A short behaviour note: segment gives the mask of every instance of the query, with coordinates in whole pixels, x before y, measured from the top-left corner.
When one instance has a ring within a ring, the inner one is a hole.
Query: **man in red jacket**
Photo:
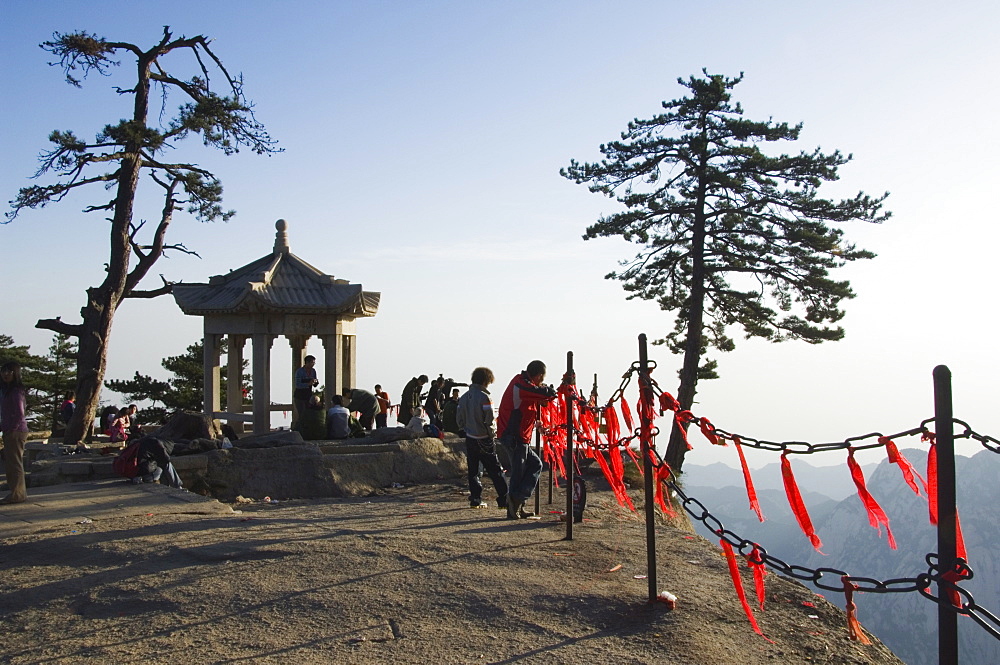
[[[523,509],[525,503],[535,490],[542,467],[541,461],[530,445],[531,438],[538,415],[539,406],[555,398],[557,392],[551,387],[543,384],[546,372],[546,365],[541,360],[534,360],[519,374],[512,379],[501,399],[497,422],[501,443],[507,451],[510,463],[510,478],[507,505],[507,519],[523,519],[532,515]]]

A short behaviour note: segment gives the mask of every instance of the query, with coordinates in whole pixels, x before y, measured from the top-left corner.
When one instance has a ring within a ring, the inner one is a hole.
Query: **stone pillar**
[[[295,372],[304,365],[304,359],[306,355],[306,347],[309,336],[305,335],[285,335],[291,348],[291,370],[292,374],[291,378],[292,394],[292,423],[298,422],[298,415],[294,397],[295,384],[294,379]]]
[[[356,335],[342,335],[342,348],[343,352],[342,361],[342,381],[344,386],[353,388],[358,387],[356,384]]]
[[[227,403],[226,412],[243,415],[242,372],[244,358],[243,349],[247,338],[246,335],[239,335],[229,334],[228,339],[227,377]],[[230,419],[226,422],[240,435],[245,431],[243,419]]]
[[[344,386],[341,377],[340,371],[342,352],[342,335],[336,334],[324,334],[320,336],[324,349],[324,363],[325,405],[329,408],[332,404],[333,395],[342,394]]]
[[[253,381],[252,385],[253,399],[253,434],[264,434],[270,431],[270,350],[274,336],[266,333],[253,333],[252,338],[252,369]]]
[[[203,339],[203,345],[204,353],[203,357],[204,379],[204,413],[210,417],[214,418],[214,413],[220,410],[221,371],[220,366],[220,347],[221,335],[205,332]]]

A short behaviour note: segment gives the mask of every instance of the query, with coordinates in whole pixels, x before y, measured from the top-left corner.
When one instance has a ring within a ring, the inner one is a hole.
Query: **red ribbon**
[[[626,399],[623,398],[620,403],[621,405],[622,415],[626,425],[630,433],[634,431],[632,415],[630,408]]]
[[[688,422],[696,419],[690,410],[684,410],[676,413],[675,418],[676,425],[680,431],[682,438],[685,443],[687,450],[693,450],[693,447],[690,442],[687,435],[686,428],[683,426]]]
[[[654,500],[665,514],[673,519],[676,515],[666,500],[663,492],[664,484],[669,478],[671,474],[671,469],[665,462],[657,463],[653,456],[652,450],[649,455],[654,465],[654,483],[655,487],[654,494]]]
[[[753,549],[750,556],[747,560],[747,564],[753,572],[755,584],[755,588],[760,610],[764,611],[766,593],[765,588],[766,567],[763,562],[762,554],[757,544],[754,544]]]
[[[609,444],[617,445],[620,435],[620,428],[617,414],[612,403],[609,403],[605,409],[604,414]]]
[[[878,530],[881,536],[881,524],[884,524],[887,532],[888,543],[891,549],[898,549],[889,525],[889,520],[884,511],[867,489],[862,469],[854,458],[855,450],[849,446],[848,451],[848,466],[859,496],[866,509],[870,525]]]
[[[700,429],[703,434],[709,441],[713,445],[717,445],[726,446],[727,444],[724,440],[720,440],[719,436],[715,434],[715,429],[711,422],[706,417],[701,417],[698,421]]]
[[[800,493],[787,456],[789,451],[784,451],[781,456],[781,470],[785,491],[791,508],[801,529],[809,539],[813,547],[821,553],[822,542],[816,533]]]
[[[929,508],[929,515],[930,523],[936,526],[938,523],[938,505],[937,501],[938,493],[937,466],[937,455],[936,446],[933,436],[926,433],[922,439],[931,441],[927,459],[927,489]]]
[[[842,577],[846,602],[847,620],[850,639],[865,645],[870,645],[871,641],[867,638],[856,617],[856,606],[853,601],[853,592],[858,589],[857,585],[852,584],[847,576]]]
[[[878,441],[885,446],[889,462],[898,466],[907,485],[919,496],[920,491],[914,479],[915,475],[924,487],[925,494],[927,491],[927,482],[915,472],[910,462],[899,452],[895,443],[887,437],[879,437]]]
[[[734,436],[733,439],[739,455],[750,507],[757,515],[760,522],[766,521],[765,520],[761,510],[750,472],[739,437]]]
[[[668,410],[676,412],[681,410],[679,402],[670,394],[666,392],[662,392],[659,397],[660,403],[660,410],[663,412]]]
[[[610,468],[604,458],[603,454],[598,450],[594,450],[593,457],[597,461],[609,483],[620,505],[626,506],[634,512],[635,508],[628,494],[623,481],[619,472],[622,466],[620,454],[616,446],[609,451],[612,467],[614,466],[616,456],[618,469]]]
[[[755,618],[751,607],[748,602],[739,571],[734,552],[730,544],[724,538],[720,542],[728,564],[729,570],[738,598],[754,632],[763,637],[769,642],[774,643],[764,636]]]

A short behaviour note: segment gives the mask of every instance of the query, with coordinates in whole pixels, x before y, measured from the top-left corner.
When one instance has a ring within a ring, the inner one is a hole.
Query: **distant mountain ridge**
[[[855,494],[856,490],[846,466],[814,466],[804,459],[794,459],[791,464],[800,490],[813,492],[838,501]],[[720,462],[707,465],[699,465],[686,462],[683,467],[682,481],[685,486],[689,485],[702,487],[721,488],[732,486],[745,487],[742,470]],[[756,490],[774,489],[784,492],[779,462],[775,462],[750,472]],[[877,463],[861,465],[866,477],[877,467]]]

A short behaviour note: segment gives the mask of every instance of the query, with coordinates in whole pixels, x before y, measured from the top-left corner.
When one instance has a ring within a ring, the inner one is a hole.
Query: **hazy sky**
[[[169,24],[177,35],[205,34],[230,70],[242,72],[259,117],[286,152],[269,158],[212,154],[190,139],[176,156],[211,168],[225,184],[226,204],[239,212],[231,222],[205,225],[179,214],[169,236],[201,254],[160,260],[144,287],[156,287],[158,272],[172,280],[201,282],[271,252],[275,219],[288,219],[291,252],[327,272],[383,294],[377,317],[359,321],[359,385],[382,383],[395,400],[408,377],[421,373],[465,378],[477,364],[492,366],[501,386],[534,357],[546,360],[556,381],[571,350],[583,385],[597,372],[602,396],[608,396],[637,355],[637,336],[663,337],[674,317],[648,302],[626,302],[620,285],[602,277],[636,249],[617,239],[581,240],[585,227],[617,206],[558,175],[571,159],[595,161],[600,143],[615,139],[633,117],[648,118],[685,91],[675,81],[701,71],[746,77],[734,92],[749,118],[806,123],[799,142],[783,150],[837,149],[855,155],[838,182],[819,191],[830,197],[889,191],[889,223],[846,228],[847,238],[880,255],[837,273],[851,281],[858,297],[846,304],[846,340],[814,346],[737,340],[737,351],[719,357],[721,380],[701,383],[694,412],[733,432],[774,440],[834,441],[876,430],[891,434],[933,416],[932,368],[947,363],[954,375],[955,414],[982,432],[998,435],[995,268],[999,230],[991,197],[998,179],[996,3],[976,2],[618,2],[186,2],[82,2],[1,0],[0,15],[2,188],[9,200],[27,183],[51,129],[71,129],[85,139],[128,114],[131,100],[111,91],[125,79],[94,76],[79,90],[69,86],[38,45],[56,31],[82,30],[149,48]],[[4,257],[0,331],[43,354],[52,334],[34,329],[36,319],[58,316],[76,323],[86,287],[100,283],[107,252],[107,222],[79,211],[104,193],[90,191],[0,227]],[[126,302],[116,317],[107,378],[128,378],[135,371],[163,376],[160,358],[180,353],[200,337],[201,319],[183,316],[170,297]],[[653,347],[661,387],[675,393],[680,357]],[[696,437],[693,461],[733,460],[734,450],[712,451]],[[279,337],[272,353],[274,373],[290,371],[288,344]],[[155,220],[159,200],[142,199],[135,216]],[[275,400],[290,399],[288,386],[271,394]]]

